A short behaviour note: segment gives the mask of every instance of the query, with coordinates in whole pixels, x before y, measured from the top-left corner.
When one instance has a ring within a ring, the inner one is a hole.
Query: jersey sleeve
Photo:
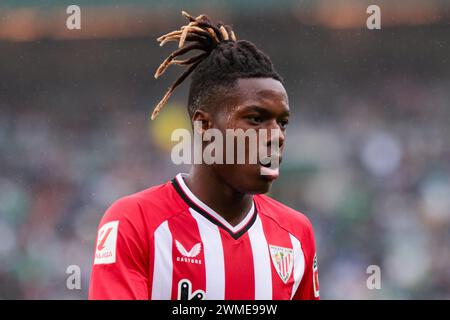
[[[302,246],[304,252],[305,258],[305,271],[299,286],[293,298],[295,300],[320,300],[319,287],[318,270],[318,266],[314,233],[311,223],[310,222]]]
[[[131,197],[125,197],[117,201],[107,210],[102,219],[99,226],[96,243],[94,261],[91,275],[89,291],[89,300],[110,300],[108,299],[122,300],[149,299],[149,242],[141,208],[138,202]]]

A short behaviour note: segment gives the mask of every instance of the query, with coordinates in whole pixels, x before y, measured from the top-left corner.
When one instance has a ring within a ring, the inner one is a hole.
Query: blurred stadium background
[[[159,48],[154,38],[181,25],[184,21],[179,13],[183,9],[195,15],[204,13],[233,25],[239,39],[249,39],[269,55],[286,82],[294,117],[288,130],[287,154],[280,179],[274,185],[271,195],[305,213],[315,226],[318,249],[321,294],[323,299],[450,299],[450,1],[323,1],[257,0],[218,2],[84,0],[74,1],[82,10],[82,29],[69,31],[65,28],[67,1],[33,1],[1,0],[0,12],[0,299],[86,299],[98,221],[106,208],[119,197],[165,181],[186,168],[173,165],[170,160],[170,133],[173,128],[187,125],[185,108],[188,84],[183,84],[155,123],[148,122],[151,111],[179,70],[170,70],[157,82],[153,77],[154,71],[170,48]],[[366,30],[366,8],[370,3],[381,6],[382,30]],[[79,265],[82,271],[81,290],[67,290],[65,269],[70,265]],[[381,290],[369,290],[366,286],[368,265],[381,266]]]

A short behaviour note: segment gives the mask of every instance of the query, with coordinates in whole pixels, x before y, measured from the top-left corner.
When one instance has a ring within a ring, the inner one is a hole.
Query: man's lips
[[[281,165],[282,159],[282,157],[278,155],[274,156],[271,156],[259,161],[259,164],[263,167],[269,168],[272,167],[272,163],[274,163],[275,164],[277,168]]]
[[[260,174],[270,180],[274,180],[278,178],[279,176],[279,169],[278,167],[273,169],[269,167],[265,167],[261,166],[260,169]]]
[[[274,180],[278,178],[279,176],[279,168],[282,161],[282,157],[279,155],[273,155],[273,156],[265,158],[264,161],[260,161],[260,174],[270,180]]]

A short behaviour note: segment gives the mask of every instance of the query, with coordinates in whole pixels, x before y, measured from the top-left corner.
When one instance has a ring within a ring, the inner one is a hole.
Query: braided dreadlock
[[[157,39],[161,46],[171,41],[178,41],[178,48],[167,57],[158,68],[155,74],[155,79],[163,74],[170,65],[175,64],[188,67],[170,87],[152,113],[151,119],[154,120],[178,85],[179,85],[194,71],[189,91],[188,110],[191,117],[199,106],[206,105],[209,98],[213,97],[219,87],[230,89],[238,78],[268,77],[281,81],[283,80],[274,69],[271,60],[251,42],[244,40],[237,41],[235,34],[231,27],[220,22],[215,26],[205,14],[200,15],[195,18],[182,10],[182,14],[189,21],[188,25],[182,26],[180,30],[173,31],[162,36]],[[184,60],[176,60],[176,58],[194,50],[203,51],[199,54]],[[188,46],[185,42],[191,42]]]

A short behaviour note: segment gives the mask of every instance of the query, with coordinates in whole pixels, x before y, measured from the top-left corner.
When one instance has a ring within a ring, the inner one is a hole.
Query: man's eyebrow
[[[258,112],[262,114],[272,114],[272,112],[268,110],[268,108],[256,105],[248,105],[243,108],[243,111],[254,111]],[[291,110],[287,109],[283,111],[280,116],[290,116],[290,111]]]

